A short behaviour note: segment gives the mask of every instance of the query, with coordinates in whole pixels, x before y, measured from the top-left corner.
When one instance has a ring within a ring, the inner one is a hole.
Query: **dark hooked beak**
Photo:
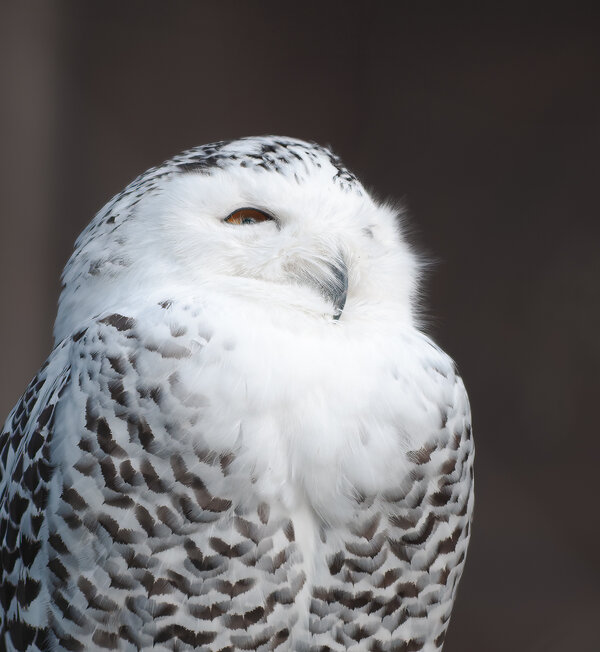
[[[338,320],[341,316],[347,299],[348,283],[348,270],[344,259],[341,254],[336,262],[329,265],[331,272],[331,276],[326,281],[323,286],[323,293],[333,304],[335,308],[334,319]]]
[[[333,259],[326,260],[322,258],[315,262],[305,261],[299,265],[288,268],[299,282],[314,288],[334,307],[333,318],[337,321],[341,316],[347,299],[348,283],[348,270],[346,262],[342,253],[338,252]]]

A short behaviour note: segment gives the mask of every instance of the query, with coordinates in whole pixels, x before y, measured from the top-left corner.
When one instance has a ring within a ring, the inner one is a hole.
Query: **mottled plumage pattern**
[[[360,296],[360,284],[368,281],[369,268],[355,259],[343,233],[332,240],[333,262],[339,250],[349,271],[347,304],[340,319],[312,281],[300,308],[268,278],[269,292],[283,307],[277,312],[261,293],[266,271],[242,273],[250,296],[243,299],[225,283],[221,293],[205,278],[193,291],[180,276],[127,301],[119,294],[110,302],[103,295],[88,315],[63,314],[97,280],[120,287],[135,264],[127,245],[136,231],[117,230],[157,196],[169,191],[169,179],[186,174],[210,177],[233,166],[254,182],[259,174],[277,175],[310,195],[313,176],[322,173],[338,194],[364,202],[364,189],[327,150],[296,141],[264,138],[222,143],[191,151],[142,176],[102,211],[84,234],[67,269],[57,328],[60,342],[9,417],[0,438],[1,649],[14,650],[354,650],[441,650],[466,553],[473,502],[473,451],[468,400],[451,360],[414,327],[401,295],[389,309]],[[353,217],[356,242],[368,246],[396,247],[370,209]],[[227,234],[256,233],[243,247],[263,247],[263,237],[281,238],[288,226],[282,218],[280,225],[216,226]],[[292,259],[292,289],[303,291],[294,267],[308,258]],[[321,238],[315,246],[325,256],[328,244]],[[375,266],[381,253],[366,251]],[[322,268],[324,287],[332,267]]]

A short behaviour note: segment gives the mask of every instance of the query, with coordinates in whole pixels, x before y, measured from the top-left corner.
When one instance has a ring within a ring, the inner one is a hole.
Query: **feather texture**
[[[1,641],[7,650],[381,650],[441,650],[466,553],[473,502],[473,449],[468,398],[451,360],[413,325],[416,265],[387,208],[375,204],[351,174],[326,150],[296,140],[261,138],[201,147],[143,175],[102,211],[81,238],[67,268],[56,330],[58,344],[6,422],[0,441]],[[278,222],[235,227],[222,223],[229,207],[260,203]],[[348,272],[346,301],[341,317],[329,294],[301,273],[327,281],[341,258]]]

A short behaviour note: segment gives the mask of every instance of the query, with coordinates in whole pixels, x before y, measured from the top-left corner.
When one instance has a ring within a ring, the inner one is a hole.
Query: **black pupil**
[[[256,223],[256,219],[251,217],[244,217],[242,220],[242,224],[252,224]]]

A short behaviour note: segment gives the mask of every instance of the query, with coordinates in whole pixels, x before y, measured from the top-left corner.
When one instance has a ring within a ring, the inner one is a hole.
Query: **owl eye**
[[[239,225],[243,225],[254,224],[267,221],[272,221],[275,219],[267,214],[255,208],[245,207],[236,210],[229,215],[224,221],[230,224]]]

